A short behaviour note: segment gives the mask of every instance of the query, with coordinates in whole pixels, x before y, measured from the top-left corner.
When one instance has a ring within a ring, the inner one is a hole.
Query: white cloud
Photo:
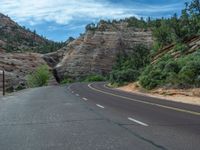
[[[105,0],[97,1],[99,0],[0,0],[0,11],[5,14],[7,14],[19,22],[25,21],[30,23],[30,25],[35,25],[33,24],[39,23],[43,21],[51,21],[55,22],[59,24],[69,24],[71,20],[91,19],[91,20],[103,18],[104,19],[116,19],[133,16],[138,16],[135,14],[146,11],[147,13],[168,11],[173,10],[176,5],[160,6],[155,7],[151,6],[145,6],[147,5],[139,6],[137,5],[130,7],[121,6],[112,4]]]

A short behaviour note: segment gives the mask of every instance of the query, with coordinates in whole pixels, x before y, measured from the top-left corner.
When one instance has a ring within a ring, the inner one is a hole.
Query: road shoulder
[[[138,94],[143,96],[147,96],[155,98],[160,98],[158,99],[172,101],[182,103],[195,105],[200,106],[200,97],[194,96],[185,95],[179,94],[171,94],[171,95],[167,93],[171,93],[170,92],[169,90],[164,92],[162,90],[162,93],[164,94],[160,94],[161,92],[161,91],[159,92],[160,91],[144,92],[140,90],[140,89],[136,87],[134,83],[130,83],[132,84],[128,84],[128,85],[116,88],[115,89],[131,93]]]

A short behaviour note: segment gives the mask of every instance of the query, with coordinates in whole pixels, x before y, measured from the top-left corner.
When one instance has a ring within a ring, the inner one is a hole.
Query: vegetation
[[[167,55],[160,60],[160,61],[155,64],[150,65],[146,67],[139,79],[139,83],[145,88],[148,89],[152,89],[159,86],[165,86],[176,87],[185,88],[200,87],[200,51],[195,52],[195,53],[181,57],[175,60],[171,57]]]
[[[83,81],[86,82],[92,82],[105,81],[105,77],[102,76],[97,74],[92,74],[87,76],[86,76]]]
[[[27,81],[28,87],[35,88],[33,87],[37,87],[46,86],[47,85],[50,78],[50,73],[49,69],[47,65],[43,65],[39,67],[35,70],[35,72],[27,76]]]
[[[75,81],[73,79],[67,76],[63,77],[65,78],[59,83],[62,84],[66,84],[73,83]]]
[[[112,84],[117,85],[121,85],[130,82],[139,80],[141,86],[147,89],[152,89],[158,87],[164,86],[184,88],[200,87],[200,50],[197,50],[195,53],[187,55],[188,45],[183,42],[194,36],[200,36],[200,0],[194,0],[190,3],[185,3],[185,7],[179,17],[175,14],[170,18],[152,19],[149,17],[145,22],[143,18],[139,20],[134,17],[127,19],[128,25],[130,27],[136,27],[145,29],[149,28],[153,31],[153,35],[156,40],[149,54],[145,47],[138,47],[135,49],[133,49],[133,53],[129,55],[119,54],[116,65],[114,66],[109,79]],[[176,59],[169,54],[164,55],[166,56],[161,56],[158,61],[153,64],[149,64],[151,58],[159,52],[157,51],[170,44],[175,44],[173,51],[179,53],[181,56]]]
[[[181,14],[179,18],[176,13],[175,15],[174,13],[173,17],[172,17],[168,19],[162,18],[163,19],[150,20],[148,24],[153,30],[154,37],[157,39],[157,42],[160,47],[157,49],[161,48],[166,45],[173,43],[177,43],[181,42],[186,39],[192,36],[200,34],[200,1],[198,0],[194,0],[190,3],[185,3],[185,8],[183,9]]]
[[[57,42],[51,41],[42,36],[38,35],[35,30],[33,31],[30,30],[30,29],[23,27],[20,26],[16,24],[9,18],[8,17],[1,14],[0,15],[4,16],[1,18],[6,18],[6,20],[10,20],[7,22],[4,21],[5,19],[0,19],[1,24],[0,27],[0,40],[5,42],[5,46],[4,43],[1,48],[5,50],[7,51],[5,52],[30,52],[43,53],[47,53],[55,51],[63,47],[66,44],[63,42]]]
[[[138,78],[143,69],[149,62],[149,50],[143,45],[138,45],[132,50],[131,54],[127,55],[126,54],[126,53],[119,54],[117,58],[117,62],[113,68],[112,73],[111,71],[109,79],[111,83],[111,84],[120,85],[122,85],[128,82],[136,81]]]

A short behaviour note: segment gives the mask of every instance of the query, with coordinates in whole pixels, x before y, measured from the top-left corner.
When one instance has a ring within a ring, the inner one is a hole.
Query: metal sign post
[[[3,96],[5,96],[5,71],[3,67]]]

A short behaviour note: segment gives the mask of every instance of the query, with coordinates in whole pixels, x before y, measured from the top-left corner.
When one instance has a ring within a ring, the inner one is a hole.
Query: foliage
[[[43,53],[47,53],[55,51],[59,49],[65,45],[65,43],[63,42],[56,42],[49,40],[48,40],[44,37],[37,34],[35,30],[33,31],[24,27],[18,26],[20,25],[10,26],[8,24],[8,27],[5,26],[0,27],[0,40],[5,41],[6,44],[1,47],[0,45],[0,48],[2,48],[6,50],[6,52],[30,52]],[[9,32],[8,28],[12,31],[10,34],[10,30]]]
[[[93,74],[86,76],[83,81],[86,82],[94,82],[105,81],[106,80],[105,77],[102,76],[97,74]]]
[[[27,82],[28,86],[32,88],[34,87],[38,87],[45,86],[47,85],[50,78],[50,73],[49,69],[47,65],[43,65],[39,67],[38,67],[33,73],[27,76]]]
[[[183,53],[184,52],[188,49],[188,46],[186,44],[182,43],[177,43],[174,48],[175,53],[176,52],[179,51]]]
[[[109,79],[112,84],[117,84],[121,85],[127,82],[136,81],[142,70],[145,65],[149,63],[149,50],[143,45],[138,45],[132,50],[131,54],[127,55],[126,54],[126,53],[119,54],[117,58],[116,63],[113,67],[113,69],[110,75]]]
[[[73,83],[75,81],[73,79],[67,76],[63,77],[65,78],[59,83],[62,84],[66,84]]]
[[[140,84],[145,88],[148,89],[152,89],[156,87],[161,86],[167,85],[179,87],[184,88],[196,87],[200,87],[200,52],[198,51],[194,53],[180,58],[179,58],[175,60],[167,56],[155,64],[154,64],[147,66],[141,75],[139,79]]]

